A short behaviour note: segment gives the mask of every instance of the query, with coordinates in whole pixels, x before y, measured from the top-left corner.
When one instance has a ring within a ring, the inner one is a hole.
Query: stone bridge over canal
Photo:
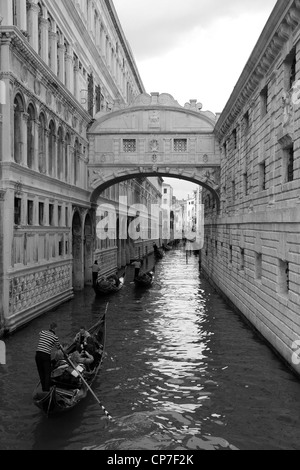
[[[183,107],[169,94],[152,93],[139,95],[130,106],[123,107],[115,104],[111,113],[98,113],[89,131],[90,150],[89,155],[89,186],[92,192],[91,201],[96,202],[99,195],[102,191],[113,184],[133,178],[156,177],[178,178],[198,184],[209,190],[215,199],[219,208],[220,160],[220,149],[214,134],[214,128],[218,117],[209,111],[202,111],[202,105],[195,100],[191,100]]]

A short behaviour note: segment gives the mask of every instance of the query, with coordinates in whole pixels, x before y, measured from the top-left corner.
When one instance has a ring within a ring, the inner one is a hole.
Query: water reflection
[[[39,318],[7,340],[8,362],[0,371],[0,449],[87,449],[128,450],[265,449],[298,449],[300,439],[300,418],[294,410],[299,405],[300,383],[263,342],[215,293],[205,280],[199,276],[198,258],[191,256],[186,263],[185,252],[174,250],[156,265],[156,284],[149,290],[137,290],[132,283],[130,268],[124,289],[109,298],[97,298],[89,287],[72,301],[43,317]],[[109,422],[91,394],[67,415],[46,419],[32,403],[32,393],[38,379],[34,361],[34,355],[38,332],[54,320],[59,324],[59,336],[63,342],[70,340],[81,323],[89,326],[104,312],[108,299],[106,357],[100,374],[94,384],[94,391],[115,421]]]

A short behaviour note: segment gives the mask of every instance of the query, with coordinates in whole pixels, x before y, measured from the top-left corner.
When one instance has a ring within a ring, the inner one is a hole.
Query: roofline
[[[132,72],[134,76],[138,87],[141,94],[145,92],[145,88],[139,73],[134,57],[129,44],[123,31],[122,27],[112,0],[104,0],[106,6],[119,38],[120,42],[121,43],[128,62],[130,66]]]

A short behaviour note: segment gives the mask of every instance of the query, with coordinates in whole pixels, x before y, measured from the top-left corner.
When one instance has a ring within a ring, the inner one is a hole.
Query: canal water
[[[39,318],[6,339],[7,364],[0,367],[0,450],[7,450],[188,450],[295,450],[300,448],[300,382],[245,322],[225,304],[199,272],[199,259],[193,255],[187,258],[185,252],[180,249],[168,252],[163,260],[156,263],[156,284],[147,290],[137,290],[132,283],[133,272],[129,268],[124,288],[109,298],[96,298],[92,289],[88,287],[71,301]],[[89,328],[104,311],[108,300],[106,357],[101,371],[93,387],[102,404],[113,418],[111,422],[91,394],[75,408],[64,415],[48,418],[32,404],[32,395],[38,379],[34,358],[39,331],[55,321],[60,325],[57,332],[62,343],[70,341],[83,322]]]

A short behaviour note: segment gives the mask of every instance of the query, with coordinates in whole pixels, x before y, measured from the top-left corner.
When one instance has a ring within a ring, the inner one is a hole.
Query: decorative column
[[[1,0],[0,5],[0,15],[3,19],[2,22],[2,26],[12,26],[13,24],[13,0]]]
[[[45,129],[45,157],[44,168],[44,172],[45,174],[49,174],[49,136],[50,134],[49,130]]]
[[[74,160],[75,148],[71,145],[69,145],[69,170],[70,168],[69,174],[68,181],[72,186],[74,183],[75,173],[74,168],[74,164],[75,164]]]
[[[57,74],[57,41],[56,24],[54,23],[53,22],[52,29],[49,33],[49,37],[50,55],[50,62],[49,66],[56,76]]]
[[[11,99],[11,94],[13,87],[13,82],[11,82],[9,78],[5,78],[5,74],[2,79],[1,92],[1,100],[0,105],[2,120],[2,128],[0,144],[0,161],[11,161],[13,158],[13,143],[12,138],[7,138],[7,136],[12,136],[13,134],[14,110],[13,103]],[[10,68],[11,46],[12,48],[11,38],[9,33],[0,33],[1,42],[0,53],[0,70],[3,72],[8,72]],[[6,119],[3,119],[4,115]]]
[[[52,176],[55,178],[59,177],[58,176],[58,150],[57,152],[58,144],[58,139],[57,135],[54,135],[53,138],[53,163]]]
[[[64,84],[65,84],[65,52],[64,39],[63,35],[60,39],[60,41],[58,47],[58,58],[59,64],[58,77],[60,81]]]
[[[100,36],[100,40],[101,56],[104,57],[105,57],[106,49],[106,35],[105,30],[102,24],[101,23]]]
[[[42,60],[48,65],[49,63],[49,52],[48,54],[49,48],[49,26],[47,18],[44,17],[40,19],[41,37],[41,50],[40,52]]]
[[[38,40],[39,32],[38,25],[39,21],[38,17],[39,13],[39,7],[37,3],[37,0],[30,0],[28,11],[28,25],[29,43],[38,54]]]
[[[65,84],[69,91],[73,93],[74,87],[74,83],[73,64],[73,49],[71,45],[67,45],[67,51],[65,56],[65,60],[66,64],[65,63],[66,71],[66,82]]]
[[[35,120],[33,124],[34,126],[34,147],[33,164],[33,168],[35,171],[39,171],[39,134],[40,124],[38,120]]]
[[[23,32],[27,32],[27,9],[26,0],[18,0],[19,5],[18,14],[18,25],[21,31]]]
[[[80,100],[79,85],[79,62],[78,58],[76,58],[74,66],[74,89],[73,94],[74,92],[74,96],[78,101]]]
[[[27,134],[28,124],[29,114],[28,114],[24,112],[22,115],[22,126],[21,137],[22,139],[20,153],[21,159],[20,164],[24,166],[28,167],[27,156]]]

